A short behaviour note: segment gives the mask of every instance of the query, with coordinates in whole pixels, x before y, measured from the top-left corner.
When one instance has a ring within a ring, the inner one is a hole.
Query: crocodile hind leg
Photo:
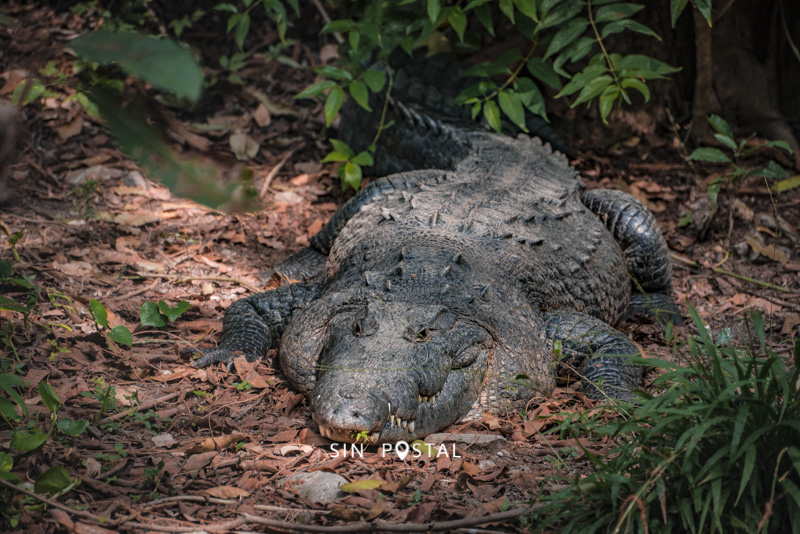
[[[628,319],[639,313],[655,317],[660,324],[670,321],[676,324],[681,322],[680,314],[671,296],[671,270],[669,250],[652,213],[639,201],[630,195],[620,191],[599,189],[583,193],[582,202],[602,220],[619,245],[624,255],[633,284],[631,302],[624,318]]]
[[[434,184],[443,179],[445,172],[436,170],[422,170],[387,176],[374,181],[363,188],[334,214],[329,221],[310,241],[310,246],[301,250],[280,264],[275,269],[264,274],[262,278],[267,280],[276,272],[280,277],[291,281],[318,281],[322,279],[328,254],[336,238],[347,223],[360,209],[378,199],[398,192],[411,191],[423,184]]]
[[[634,400],[631,390],[639,386],[643,368],[630,362],[630,357],[639,355],[639,351],[635,344],[623,334],[597,318],[579,312],[553,311],[545,315],[544,337],[550,342],[560,341],[562,358],[559,367],[575,371],[584,379],[584,392],[592,398],[604,398],[608,396],[623,400]]]
[[[283,286],[271,291],[256,294],[237,300],[227,308],[224,316],[222,340],[216,348],[201,350],[189,348],[183,350],[181,354],[190,354],[201,353],[202,355],[193,365],[197,367],[204,367],[213,363],[224,362],[230,368],[236,355],[244,355],[248,361],[255,361],[263,357],[269,349],[276,346],[294,313],[315,299],[319,292],[318,284],[298,283]]]

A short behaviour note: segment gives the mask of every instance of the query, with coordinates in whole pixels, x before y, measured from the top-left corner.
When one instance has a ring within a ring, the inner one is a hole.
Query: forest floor
[[[62,402],[59,419],[85,419],[92,424],[79,437],[54,436],[37,453],[16,457],[13,471],[25,482],[58,464],[82,483],[43,509],[31,497],[14,503],[18,532],[205,531],[251,528],[274,531],[350,532],[377,529],[376,521],[397,524],[395,531],[457,530],[480,524],[488,533],[521,529],[511,518],[539,496],[557,490],[591,468],[585,451],[602,454],[612,445],[607,439],[559,431],[564,420],[578,419],[596,406],[572,385],[559,386],[552,397],[534,399],[527,411],[447,428],[445,455],[402,458],[371,447],[362,454],[336,455],[311,419],[303,396],[292,390],[272,361],[237,365],[231,373],[219,368],[195,369],[180,350],[192,345],[211,346],[219,339],[223,313],[234,300],[266,289],[261,275],[303,247],[350,194],[342,194],[335,168],[318,163],[326,151],[322,103],[292,97],[315,81],[313,73],[254,55],[239,73],[243,86],[219,81],[202,111],[189,118],[176,113],[167,128],[171,143],[190,154],[200,152],[236,173],[242,164],[232,156],[230,134],[245,133],[261,147],[255,156],[242,162],[253,171],[256,189],[273,175],[257,213],[222,214],[170,194],[166,188],[143,177],[142,171],[120,152],[102,124],[84,113],[68,85],[51,86],[49,94],[24,109],[24,130],[18,142],[19,155],[11,169],[12,202],[0,210],[0,259],[36,286],[31,289],[0,279],[2,296],[35,304],[28,316],[0,310],[3,373],[13,365],[27,385],[21,390],[33,425],[47,426],[50,414],[36,387],[42,380],[50,384]],[[567,138],[574,151],[570,159],[590,187],[620,188],[642,199],[656,215],[674,257],[674,296],[687,320],[674,334],[684,340],[694,329],[684,303],[690,303],[715,333],[730,327],[734,338],[748,343],[747,313],[764,313],[769,343],[779,355],[788,356],[800,322],[800,249],[797,232],[800,219],[800,188],[774,194],[759,177],[720,193],[721,212],[700,232],[707,183],[726,172],[723,165],[688,165],[669,124],[636,111],[617,114],[602,146]],[[52,11],[46,4],[12,4],[5,10],[14,23],[0,29],[0,97],[9,101],[16,86],[49,64],[69,78],[76,57],[63,46],[97,22],[97,15]],[[657,325],[645,320],[619,326],[649,356],[670,360],[682,357]],[[287,477],[307,472],[313,489],[322,488],[331,474],[352,481],[375,480],[325,503],[314,501],[297,479],[287,484]],[[303,65],[333,61],[335,46],[315,40],[297,40],[282,52]],[[162,300],[172,307],[185,300],[191,307],[164,328],[141,326],[140,307]],[[125,325],[133,334],[133,347],[113,343],[92,317],[91,300],[104,304],[110,326]],[[1,449],[8,450],[11,430],[0,430]],[[276,35],[267,33],[262,44],[276,44]],[[695,223],[678,225],[690,210]]]

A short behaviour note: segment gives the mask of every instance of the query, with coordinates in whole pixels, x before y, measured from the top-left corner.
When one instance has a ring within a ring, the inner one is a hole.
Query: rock
[[[283,484],[285,488],[296,492],[303,497],[311,501],[327,504],[333,502],[338,498],[346,496],[346,493],[338,489],[341,485],[347,483],[347,479],[337,474],[324,471],[315,471],[310,473],[306,472],[297,473],[286,479]]]

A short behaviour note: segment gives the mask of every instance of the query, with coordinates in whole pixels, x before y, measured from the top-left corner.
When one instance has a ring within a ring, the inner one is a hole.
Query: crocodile
[[[679,320],[671,294],[671,269],[668,248],[652,214],[634,197],[616,190],[588,190],[565,156],[537,137],[501,135],[434,110],[424,102],[372,95],[370,111],[348,102],[343,109],[340,135],[355,146],[366,146],[385,108],[396,125],[383,131],[375,161],[384,172],[393,172],[366,185],[334,214],[309,245],[277,269],[298,281],[235,301],[225,312],[220,345],[203,351],[195,366],[231,361],[238,354],[253,362],[277,347],[280,367],[292,386],[307,396],[310,412],[322,436],[339,441],[397,442],[418,439],[460,421],[480,418],[485,411],[520,410],[534,397],[552,393],[559,369],[569,369],[581,377],[583,390],[591,397],[632,400],[643,370],[630,359],[641,354],[634,343],[613,327],[635,311],[647,310],[661,318]]]

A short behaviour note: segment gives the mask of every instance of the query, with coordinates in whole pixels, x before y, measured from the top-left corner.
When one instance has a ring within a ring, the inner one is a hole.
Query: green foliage
[[[688,160],[730,164],[728,170],[721,176],[716,177],[710,182],[707,192],[710,201],[715,210],[718,206],[717,197],[723,186],[729,187],[734,192],[747,178],[758,176],[777,181],[776,189],[785,189],[787,181],[791,179],[785,169],[773,160],[766,167],[758,168],[744,168],[741,163],[766,147],[778,147],[785,150],[791,155],[792,149],[783,141],[771,141],[758,145],[747,146],[749,141],[756,135],[736,141],[729,125],[721,116],[711,115],[708,120],[715,132],[714,137],[720,144],[724,146],[725,150],[713,147],[701,147],[696,149],[689,155]]]
[[[747,326],[754,336],[754,347],[739,348],[730,346],[731,332],[727,328],[715,340],[694,309],[689,309],[699,334],[685,342],[692,361],[686,366],[659,360],[641,360],[666,371],[653,385],[665,389],[659,397],[640,392],[641,404],[632,408],[630,416],[609,425],[590,424],[590,431],[619,439],[617,448],[603,460],[586,451],[596,470],[558,493],[541,498],[543,506],[528,519],[537,532],[556,525],[565,532],[755,532],[774,533],[791,532],[800,522],[800,344],[795,339],[793,367],[766,344],[763,317],[753,313]]]
[[[185,98],[194,103],[198,101],[202,90],[203,76],[202,70],[194,59],[190,50],[169,39],[158,39],[154,37],[132,32],[120,32],[116,33],[99,30],[79,37],[70,42],[70,46],[82,59],[105,65],[116,64],[127,74],[137,77],[159,89],[170,92],[181,98]]]
[[[93,317],[98,326],[103,328],[108,339],[113,342],[131,347],[133,343],[132,335],[129,329],[123,325],[118,325],[109,329],[108,317],[108,313],[105,307],[96,299],[90,300],[90,306]]]
[[[159,299],[158,303],[150,301],[143,304],[140,308],[140,321],[143,326],[163,327],[167,325],[167,320],[173,322],[190,308],[190,304],[185,301],[180,301],[175,307],[171,307],[164,301]]]
[[[336,139],[329,139],[335,149],[322,160],[323,163],[332,162],[340,162],[343,164],[338,167],[338,173],[342,183],[342,189],[346,190],[347,187],[351,187],[357,191],[360,185],[363,175],[362,166],[372,166],[374,162],[371,152],[376,150],[375,144],[371,145],[368,149],[357,154],[345,143]]]
[[[572,107],[597,101],[601,117],[605,121],[615,106],[631,103],[631,91],[639,92],[647,102],[652,95],[646,81],[663,78],[679,70],[647,56],[634,54],[625,57],[607,51],[604,41],[608,36],[625,31],[635,32],[659,39],[657,33],[631,18],[644,8],[643,4],[602,0],[500,0],[497,14],[488,0],[458,0],[454,2],[439,0],[395,0],[363,3],[353,0],[347,3],[353,8],[351,18],[330,21],[321,33],[337,33],[348,36],[340,46],[338,65],[315,66],[314,71],[326,78],[297,95],[301,99],[325,94],[325,120],[329,127],[339,110],[347,93],[363,108],[370,110],[369,93],[392,90],[385,82],[383,62],[397,47],[411,54],[413,48],[434,41],[437,36],[449,38],[451,50],[474,53],[483,39],[480,30],[494,37],[496,17],[503,16],[529,41],[528,51],[511,49],[496,60],[476,65],[464,72],[462,76],[477,77],[478,81],[459,95],[455,101],[470,107],[473,119],[483,117],[498,133],[502,128],[504,117],[526,133],[526,112],[547,118],[545,100],[539,83],[558,90],[557,98],[573,96]],[[672,0],[670,4],[673,25],[688,4],[685,0]],[[696,3],[699,9],[710,21],[710,1]],[[340,176],[355,177],[340,169]]]

